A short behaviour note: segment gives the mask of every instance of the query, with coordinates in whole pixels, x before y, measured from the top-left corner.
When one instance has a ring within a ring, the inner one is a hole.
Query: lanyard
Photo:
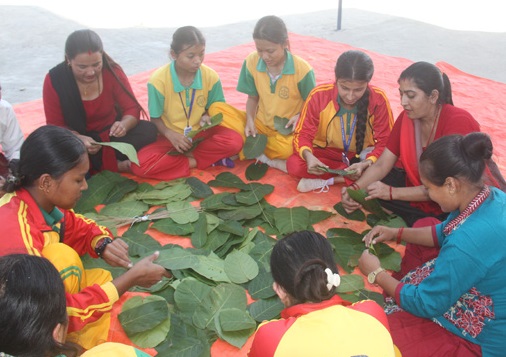
[[[194,100],[196,90],[193,87],[192,92],[191,100],[189,104],[189,105],[188,104],[188,97],[186,94],[186,103],[189,106],[189,107],[188,113],[185,105],[183,102],[182,95],[181,97],[181,92],[177,93],[179,94],[180,101],[182,106],[184,110],[187,121],[187,127],[189,127],[189,121],[192,111]]]
[[[344,121],[343,116],[340,116],[341,132],[342,136],[343,148],[344,150],[342,154],[343,162],[347,164],[349,167],[350,163],[349,160],[347,156],[348,150],[351,143],[357,120],[357,115],[355,114],[352,124],[350,132],[348,138],[346,138],[346,133],[344,127]]]

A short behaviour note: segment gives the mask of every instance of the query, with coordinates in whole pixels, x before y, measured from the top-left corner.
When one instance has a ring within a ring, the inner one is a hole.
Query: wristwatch
[[[380,273],[386,270],[381,267],[381,266],[372,272],[368,274],[367,279],[370,284],[374,284],[376,279],[376,276]]]
[[[114,240],[110,239],[112,238],[106,237],[99,240],[95,248],[95,251],[98,256],[101,257],[107,245],[111,243]]]

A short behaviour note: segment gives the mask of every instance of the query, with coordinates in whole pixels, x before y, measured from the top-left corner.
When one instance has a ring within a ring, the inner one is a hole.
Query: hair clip
[[[11,174],[9,174],[6,179],[6,181],[7,183],[16,185],[19,184],[20,180],[19,178]]]
[[[333,288],[333,287],[337,288],[340,285],[341,279],[338,273],[333,273],[331,269],[326,267],[325,272],[327,275],[327,287],[330,292]]]

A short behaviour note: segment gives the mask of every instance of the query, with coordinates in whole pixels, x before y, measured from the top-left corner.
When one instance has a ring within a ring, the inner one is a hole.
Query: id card
[[[185,137],[188,137],[189,133],[192,131],[192,127],[190,126],[188,126],[184,128],[184,133],[183,133]],[[191,141],[193,140],[191,138],[187,138]]]
[[[346,154],[347,153],[342,152],[342,162],[346,164],[346,166],[350,166],[350,162]]]

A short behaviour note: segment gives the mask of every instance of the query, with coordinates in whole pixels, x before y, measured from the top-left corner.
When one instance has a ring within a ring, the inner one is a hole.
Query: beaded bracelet
[[[396,239],[396,243],[399,244],[401,243],[402,234],[404,229],[404,227],[403,227],[399,228],[399,229],[397,233]]]

